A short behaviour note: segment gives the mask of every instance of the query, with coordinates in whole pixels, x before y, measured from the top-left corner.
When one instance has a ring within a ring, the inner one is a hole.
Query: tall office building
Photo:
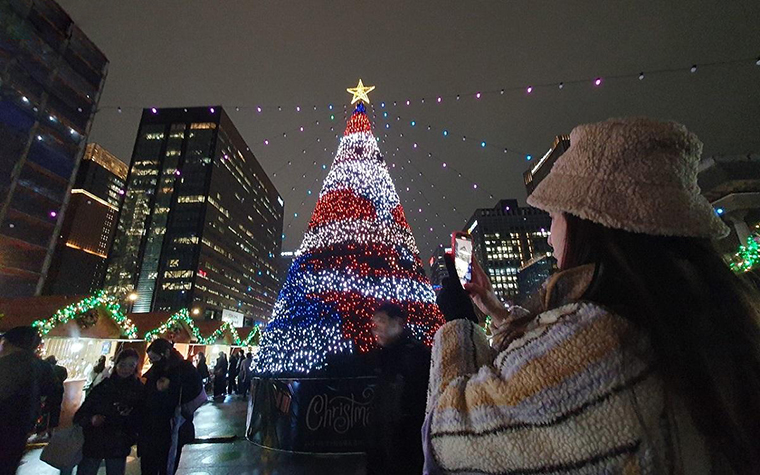
[[[70,17],[52,0],[14,0],[0,2],[0,265],[0,296],[13,297],[37,295],[41,293],[63,221],[64,213],[105,79],[108,62],[105,56],[72,21]]]
[[[553,144],[547,152],[538,160],[533,164],[529,170],[525,171],[523,175],[527,193],[529,196],[538,184],[546,177],[556,161],[570,146],[570,140],[569,135],[561,135],[555,137]]]
[[[85,155],[80,165],[70,197],[58,243],[46,278],[44,294],[66,294],[71,295],[93,293],[102,286],[106,259],[116,227],[116,219],[124,196],[128,169],[127,165],[99,145],[91,143],[86,146]]]
[[[193,318],[219,319],[243,317],[248,323],[269,318],[279,289],[278,264],[281,250],[283,215],[283,200],[224,110],[217,106],[200,108],[145,109],[143,113],[132,158],[125,199],[119,218],[116,235],[109,257],[105,282],[106,288],[122,295],[135,291],[137,295],[133,308],[134,312],[171,311],[189,307]]]
[[[543,284],[557,269],[557,262],[553,255],[539,254],[534,257],[518,270],[517,279],[518,290],[519,294],[517,303],[519,303],[540,289]]]
[[[531,207],[519,207],[515,199],[502,199],[493,208],[477,209],[467,223],[465,230],[471,233],[473,240],[473,252],[489,276],[496,294],[504,301],[509,300],[513,301],[520,297],[517,276],[519,269],[536,256],[550,254],[551,249],[547,241],[552,221],[547,213]]]

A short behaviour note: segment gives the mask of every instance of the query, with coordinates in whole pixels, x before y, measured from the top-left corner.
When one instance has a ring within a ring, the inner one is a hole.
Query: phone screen
[[[455,267],[457,274],[462,285],[470,282],[472,274],[472,238],[467,233],[457,232],[452,235],[452,243]]]

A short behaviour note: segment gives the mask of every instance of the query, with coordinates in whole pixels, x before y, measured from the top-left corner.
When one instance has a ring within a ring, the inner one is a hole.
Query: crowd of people
[[[213,387],[213,396],[215,400],[222,399],[227,395],[239,395],[246,397],[250,389],[251,382],[253,371],[253,355],[251,352],[245,353],[241,348],[233,349],[228,361],[225,352],[220,352],[218,356],[213,369],[213,373],[208,376],[209,380],[209,385]],[[205,369],[205,374],[209,374],[204,355],[203,361],[203,365]]]
[[[522,307],[500,302],[478,260],[473,260],[471,281],[463,287],[456,277],[445,278],[437,301],[447,321],[436,333],[432,352],[412,337],[404,309],[389,303],[376,308],[372,327],[380,348],[362,357],[361,364],[378,377],[367,451],[368,472],[381,474],[518,473],[719,473],[760,474],[760,293],[730,270],[711,243],[729,231],[701,193],[696,180],[702,143],[680,124],[638,118],[614,120],[579,126],[570,135],[571,145],[528,198],[528,203],[552,214],[550,242],[560,269]],[[136,438],[144,474],[172,473],[185,442],[193,438],[192,414],[182,414],[181,405],[193,399],[212,378],[215,398],[249,387],[251,354],[220,354],[211,373],[202,357],[197,369],[182,359],[167,340],[156,340],[147,351],[153,365],[143,386],[135,377],[136,358],[129,351],[120,353],[113,375],[93,388],[75,419],[85,428],[85,457],[79,467],[87,474],[104,459],[114,473],[122,473],[125,452]],[[0,436],[3,467],[16,465],[39,405],[39,394],[53,395],[52,384],[38,384],[53,368],[33,356],[40,337],[29,327],[8,331],[0,341]],[[491,316],[492,340],[487,339],[480,316]],[[175,420],[182,421],[175,439],[172,435]]]
[[[126,459],[136,443],[142,475],[167,475],[176,471],[184,445],[195,438],[193,420],[194,412],[206,399],[201,376],[193,363],[184,359],[168,340],[158,338],[147,347],[147,354],[152,366],[141,378],[138,372],[140,356],[134,349],[127,348],[117,353],[110,371],[106,366],[106,358],[102,357],[95,366],[86,384],[86,397],[73,418],[73,423],[81,428],[83,434],[82,457],[75,469],[78,475],[96,474],[104,462],[108,475],[121,475],[125,473]],[[41,342],[37,329],[30,327],[16,327],[0,336],[0,449],[0,475],[14,474],[21,460],[29,436],[46,407],[52,410],[47,427],[52,429],[58,425],[66,369],[57,365],[54,357],[43,361],[35,354]],[[64,475],[70,474],[75,467],[58,467]]]

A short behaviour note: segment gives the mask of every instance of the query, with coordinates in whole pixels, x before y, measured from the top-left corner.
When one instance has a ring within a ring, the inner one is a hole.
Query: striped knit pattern
[[[497,354],[489,345],[481,328],[466,320],[448,322],[437,332],[433,349],[428,404],[428,433],[424,434],[429,465],[439,467],[445,473],[526,474],[559,473],[663,473],[672,453],[663,384],[653,369],[648,343],[625,320],[591,303],[575,302],[543,313],[530,324],[523,335]]]

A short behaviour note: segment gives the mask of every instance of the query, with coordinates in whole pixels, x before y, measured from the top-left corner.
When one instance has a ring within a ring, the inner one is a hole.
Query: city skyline
[[[705,142],[705,155],[757,152],[756,121],[753,105],[760,102],[756,38],[753,18],[760,16],[760,5],[735,2],[720,5],[705,0],[667,4],[651,0],[629,4],[534,4],[527,8],[508,2],[483,2],[475,6],[459,2],[374,4],[350,2],[316,2],[297,7],[286,4],[178,5],[170,3],[85,3],[65,0],[60,2],[111,59],[108,82],[92,136],[118,155],[129,156],[142,108],[223,104],[286,201],[284,250],[295,250],[327,171],[321,167],[330,163],[351,97],[344,92],[360,78],[376,87],[368,109],[403,202],[421,249],[427,254],[452,231],[463,227],[471,210],[490,206],[498,197],[513,196],[524,205],[523,172],[548,149],[555,136],[568,133],[578,124],[622,116],[644,115],[681,121]],[[708,63],[750,57],[744,64],[712,68]],[[675,69],[673,73],[654,74],[663,69]]]

